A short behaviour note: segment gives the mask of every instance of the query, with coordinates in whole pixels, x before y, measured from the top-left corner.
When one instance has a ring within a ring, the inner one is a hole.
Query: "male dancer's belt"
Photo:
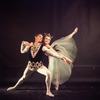
[[[40,68],[42,65],[43,67],[43,65],[42,61],[38,62],[32,62],[30,61],[29,60],[28,65],[31,71],[32,70],[36,70]]]

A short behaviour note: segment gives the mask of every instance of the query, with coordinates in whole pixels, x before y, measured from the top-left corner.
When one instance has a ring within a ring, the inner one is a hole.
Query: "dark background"
[[[22,75],[23,72],[27,64],[28,60],[27,54],[21,54],[20,51],[20,46],[22,41],[25,40],[31,42],[34,38],[34,34],[38,33],[39,32],[50,32],[53,36],[54,37],[51,42],[51,43],[57,39],[61,37],[65,36],[71,33],[77,26],[79,29],[78,33],[74,36],[77,45],[78,51],[76,61],[75,59],[72,75],[68,82],[100,82],[100,1],[98,0],[14,0],[10,1],[4,0],[0,2],[0,83],[16,82]],[[43,82],[44,80],[44,76],[40,76],[42,75],[35,73],[26,81],[29,82]],[[45,63],[47,67],[47,57],[44,57]]]

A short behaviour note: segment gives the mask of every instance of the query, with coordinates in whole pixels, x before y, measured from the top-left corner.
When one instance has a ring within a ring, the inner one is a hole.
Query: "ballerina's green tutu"
[[[48,67],[51,72],[52,76],[52,82],[55,86],[56,82],[56,79],[58,79],[59,84],[63,84],[64,83],[70,78],[72,71],[73,65],[72,63],[70,64],[65,63],[63,60],[55,58],[51,56],[49,56],[49,65]],[[68,36],[64,37],[61,38],[52,43],[51,46],[55,51],[65,56],[73,61],[75,60],[77,52],[77,49],[76,44],[73,38],[70,38],[69,34]]]

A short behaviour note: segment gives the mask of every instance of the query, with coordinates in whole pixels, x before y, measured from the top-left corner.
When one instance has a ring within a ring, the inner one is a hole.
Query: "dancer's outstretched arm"
[[[64,62],[66,62],[70,64],[72,61],[70,59],[66,59],[68,58],[58,53],[54,50],[51,48],[49,49],[45,46],[44,45],[42,49],[46,54],[46,55],[55,57],[56,58],[64,60]]]
[[[59,55],[58,55],[56,51],[54,52],[50,49],[49,49],[45,46],[43,46],[42,50],[47,54],[45,55],[52,56],[59,59],[63,59],[63,57]]]

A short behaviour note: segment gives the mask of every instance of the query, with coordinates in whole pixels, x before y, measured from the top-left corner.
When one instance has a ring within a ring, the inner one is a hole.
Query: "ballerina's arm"
[[[46,46],[43,46],[42,50],[47,54],[45,55],[56,57],[54,58],[62,59],[63,61],[63,56],[59,55],[57,52],[50,48],[49,50]]]
[[[43,46],[42,50],[47,54],[45,55],[56,57],[54,58],[62,59],[64,62],[69,64],[72,63],[72,62],[73,61],[68,58],[59,53],[57,53],[54,49],[50,47],[50,49],[49,49],[45,46]]]

